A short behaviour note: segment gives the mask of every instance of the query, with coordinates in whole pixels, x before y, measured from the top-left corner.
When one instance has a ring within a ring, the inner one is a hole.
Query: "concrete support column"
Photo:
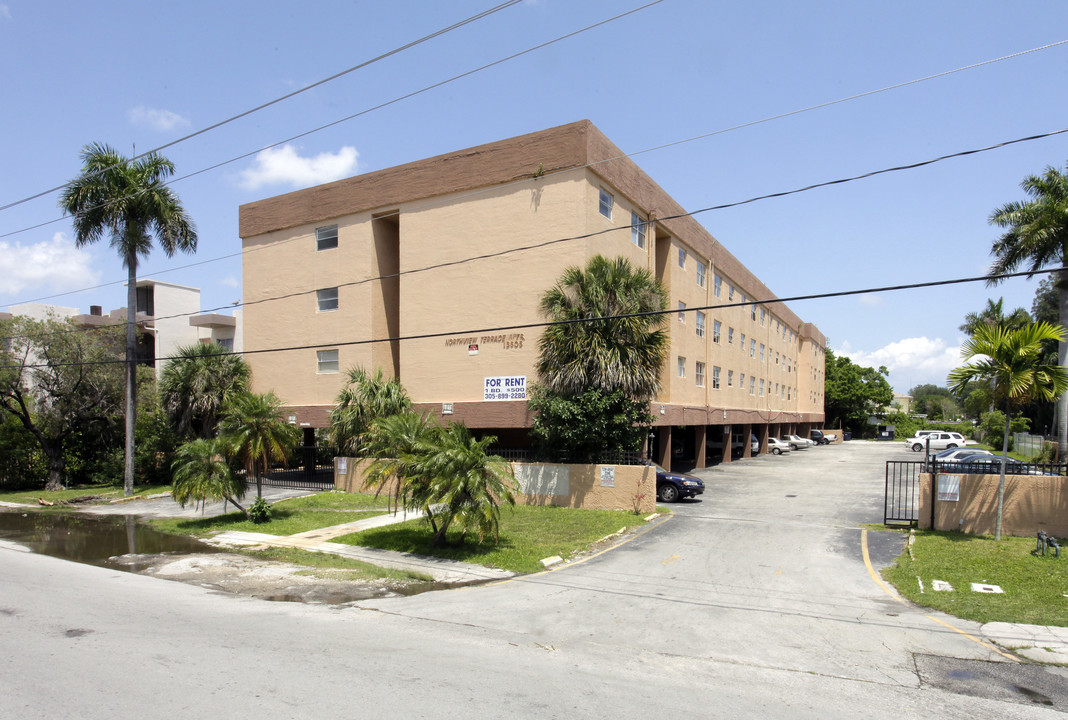
[[[699,425],[694,427],[695,437],[695,468],[703,468],[707,466],[706,461],[706,435],[708,428],[704,425]]]
[[[658,431],[658,456],[655,461],[666,469],[671,471],[672,449],[672,426],[662,426],[655,429]]]

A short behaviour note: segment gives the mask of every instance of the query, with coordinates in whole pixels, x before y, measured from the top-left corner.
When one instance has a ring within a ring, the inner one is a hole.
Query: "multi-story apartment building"
[[[240,233],[243,240],[244,346],[258,391],[273,390],[288,403],[288,419],[307,428],[324,427],[349,367],[379,368],[402,381],[418,409],[498,435],[503,446],[523,445],[531,419],[524,390],[535,381],[540,298],[569,266],[583,266],[592,255],[622,256],[660,277],[669,294],[671,350],[661,373],[662,391],[649,408],[655,418],[652,451],[663,464],[679,461],[704,466],[712,453],[729,460],[729,438],[806,431],[823,423],[824,338],[815,326],[802,320],[587,120],[245,204],[240,209]]]
[[[199,342],[215,342],[235,352],[241,352],[241,336],[238,315],[201,314],[200,289],[147,279],[137,281],[137,297],[138,363],[153,366],[158,376],[163,366],[156,359],[172,357],[178,348]],[[36,303],[26,303],[9,306],[10,313],[0,313],[0,317],[15,315],[28,316],[39,320],[49,318],[71,318],[76,326],[86,328],[124,324],[127,320],[126,308],[119,308],[105,315],[100,305],[91,306],[89,314],[83,314],[76,308]]]

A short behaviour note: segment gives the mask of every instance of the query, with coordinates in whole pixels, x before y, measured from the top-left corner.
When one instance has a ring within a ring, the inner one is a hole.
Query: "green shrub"
[[[253,523],[260,524],[270,522],[272,513],[271,506],[261,497],[256,500],[249,508],[248,513],[249,518]]]

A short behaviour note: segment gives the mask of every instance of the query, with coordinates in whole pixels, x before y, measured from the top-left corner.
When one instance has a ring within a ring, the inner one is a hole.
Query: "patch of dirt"
[[[382,580],[333,579],[329,575],[344,572],[318,568],[310,575],[311,567],[255,558],[235,553],[210,553],[181,555],[125,555],[113,558],[111,562],[130,571],[258,599],[338,605],[365,599],[411,594],[435,588],[433,583],[421,582],[404,583]]]

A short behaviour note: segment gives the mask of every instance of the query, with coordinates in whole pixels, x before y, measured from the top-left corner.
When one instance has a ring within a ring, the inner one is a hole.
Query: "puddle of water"
[[[139,569],[136,563],[115,563],[111,558],[131,554],[148,555],[178,553],[218,553],[218,549],[192,538],[165,534],[137,522],[134,516],[101,516],[72,513],[16,512],[0,511],[0,538],[26,547],[33,552],[82,563],[135,572]]]

